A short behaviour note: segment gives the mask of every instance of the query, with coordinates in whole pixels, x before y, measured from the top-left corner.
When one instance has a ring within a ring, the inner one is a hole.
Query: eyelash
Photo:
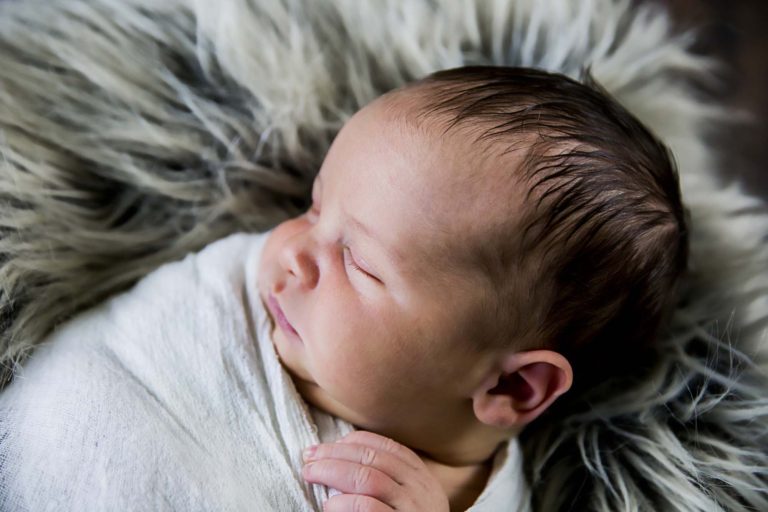
[[[343,258],[346,265],[350,267],[356,271],[377,282],[381,282],[378,278],[374,276],[356,264],[352,256],[350,248],[344,244],[343,249]],[[307,214],[319,215],[319,208],[317,208],[314,201],[311,206],[307,212]]]
[[[351,252],[348,246],[344,246],[343,249],[345,255],[344,258],[346,264],[354,269],[359,272],[373,279],[377,280],[376,278],[363,269],[358,265],[357,265],[352,257]]]

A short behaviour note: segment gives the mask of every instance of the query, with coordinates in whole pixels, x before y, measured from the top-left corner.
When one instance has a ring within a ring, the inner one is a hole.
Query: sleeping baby
[[[0,510],[273,510],[382,511],[528,510],[528,495],[517,435],[543,421],[556,421],[576,398],[648,357],[654,339],[670,311],[687,257],[687,237],[676,172],[667,149],[635,119],[595,85],[582,85],[563,76],[522,68],[473,67],[442,71],[380,97],[353,115],[336,137],[315,180],[310,210],[264,234],[235,234],[153,272],[128,291],[79,316],[53,332],[0,397]]]

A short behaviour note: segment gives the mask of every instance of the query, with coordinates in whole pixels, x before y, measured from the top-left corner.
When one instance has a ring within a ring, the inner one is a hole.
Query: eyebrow
[[[401,264],[404,259],[399,251],[394,248],[388,248],[382,243],[381,238],[377,236],[371,228],[363,223],[359,220],[348,213],[346,209],[342,208],[342,213],[345,224],[349,225],[353,230],[358,232],[377,243],[382,250],[385,258],[398,274],[402,274]],[[319,193],[322,189],[322,180],[319,172],[314,180]]]

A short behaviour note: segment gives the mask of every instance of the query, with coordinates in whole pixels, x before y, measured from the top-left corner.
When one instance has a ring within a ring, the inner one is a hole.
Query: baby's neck
[[[491,471],[493,456],[501,441],[483,436],[466,436],[465,442],[450,444],[451,449],[442,453],[432,452],[430,457],[422,452],[420,456],[429,470],[438,480],[449,498],[451,511],[464,511],[472,505],[484,489]],[[306,402],[327,413],[344,419],[354,424],[354,413],[330,398],[316,384],[292,377],[296,389]],[[395,440],[409,446],[408,440],[395,438]],[[377,433],[394,438],[390,433],[377,431]]]
[[[438,462],[425,456],[421,456],[422,460],[433,475],[439,481],[449,500],[451,512],[464,511],[473,505],[485,487],[489,477],[492,465],[491,461],[463,466],[452,466]]]

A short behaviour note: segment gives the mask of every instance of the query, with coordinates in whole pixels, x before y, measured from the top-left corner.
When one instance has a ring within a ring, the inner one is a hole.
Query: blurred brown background
[[[730,175],[742,180],[747,189],[768,199],[768,0],[647,0],[668,5],[681,29],[696,27],[701,36],[695,48],[698,52],[716,57],[725,64],[720,86],[711,91],[727,104],[750,113],[755,119],[755,125],[730,127],[712,141],[723,153],[722,168]]]

